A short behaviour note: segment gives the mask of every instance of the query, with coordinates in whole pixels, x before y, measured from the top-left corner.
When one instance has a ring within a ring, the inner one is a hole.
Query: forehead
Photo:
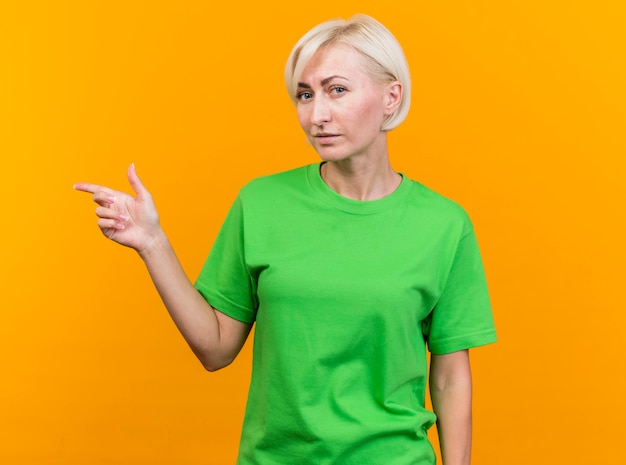
[[[320,48],[311,58],[304,67],[299,81],[307,83],[325,79],[331,76],[340,76],[349,79],[368,75],[366,65],[366,58],[352,47],[346,44],[338,43]]]

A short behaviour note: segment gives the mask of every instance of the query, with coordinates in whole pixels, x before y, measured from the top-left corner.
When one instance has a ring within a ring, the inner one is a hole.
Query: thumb
[[[137,198],[142,198],[150,194],[141,181],[136,172],[136,169],[134,163],[130,163],[132,164],[128,167],[127,176],[130,184],[137,196]]]

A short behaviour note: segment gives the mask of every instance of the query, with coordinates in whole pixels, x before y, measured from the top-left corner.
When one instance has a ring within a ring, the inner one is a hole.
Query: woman
[[[160,224],[152,199],[131,165],[127,175],[136,197],[93,184],[76,184],[76,189],[94,194],[100,228],[108,238],[135,249],[144,261],[172,318],[203,365],[212,372],[232,362],[256,322],[252,378],[240,447],[238,464],[428,465],[436,462],[426,431],[437,420],[444,465],[470,464],[471,435],[471,379],[468,349],[496,340],[482,266],[471,223],[461,207],[393,170],[388,157],[387,132],[402,122],[408,112],[410,85],[408,69],[401,47],[386,28],[370,17],[359,15],[347,21],[333,20],[313,28],[294,46],[285,70],[286,84],[296,106],[299,122],[323,162],[252,181],[241,190],[225,221],[195,286],[187,279]],[[427,346],[431,351],[430,388],[435,415],[423,407],[428,376]]]

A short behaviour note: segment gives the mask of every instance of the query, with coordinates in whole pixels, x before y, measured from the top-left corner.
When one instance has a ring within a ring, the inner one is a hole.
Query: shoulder
[[[271,197],[278,194],[283,196],[287,190],[301,189],[303,184],[306,180],[307,172],[310,166],[304,166],[289,170],[256,178],[246,184],[240,191],[240,197],[245,200],[252,198],[258,198],[258,196],[267,196]]]
[[[416,181],[411,180],[412,186],[409,202],[410,208],[424,220],[429,222],[434,226],[441,226],[446,225],[455,227],[460,229],[459,233],[464,234],[472,230],[472,224],[467,212],[458,202],[447,197]]]

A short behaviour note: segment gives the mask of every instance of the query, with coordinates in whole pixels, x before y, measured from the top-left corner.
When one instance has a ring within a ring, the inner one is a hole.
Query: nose
[[[324,97],[315,97],[312,102],[311,121],[315,126],[320,126],[331,121],[331,113],[330,109],[329,104]]]

